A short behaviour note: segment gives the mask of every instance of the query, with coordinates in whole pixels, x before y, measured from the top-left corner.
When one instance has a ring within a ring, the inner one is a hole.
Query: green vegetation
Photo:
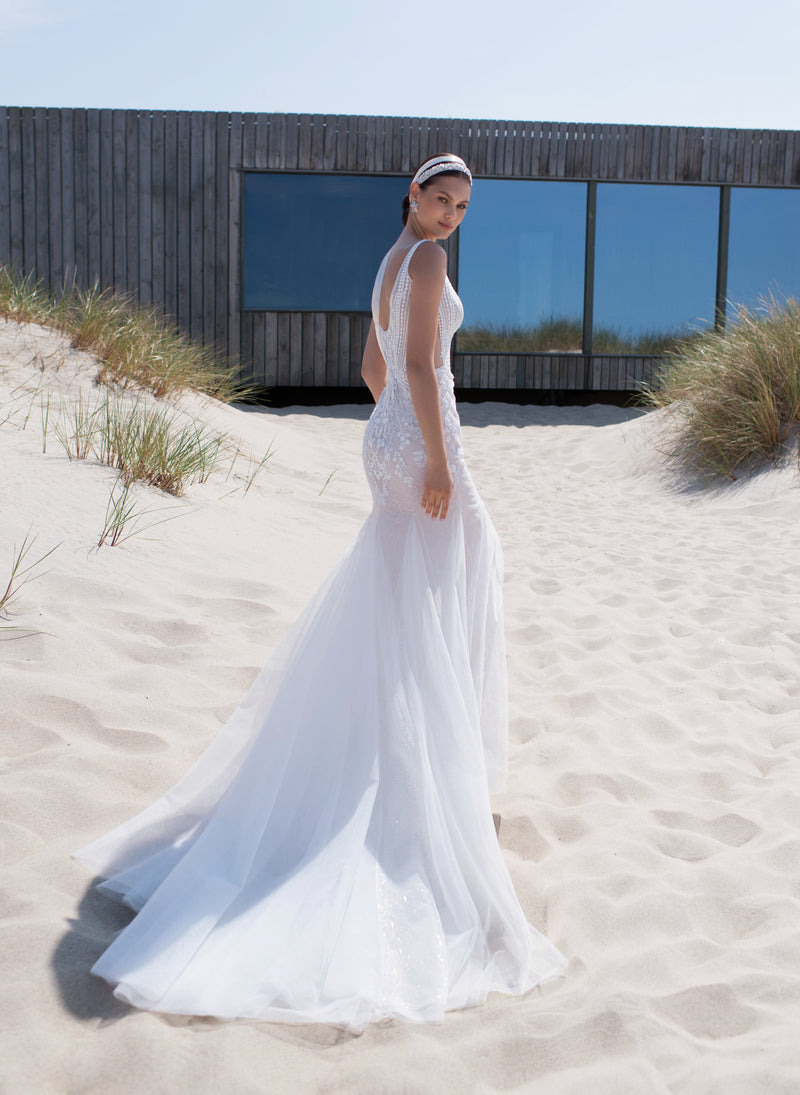
[[[676,423],[676,442],[670,456],[675,463],[707,476],[726,475],[736,479],[736,470],[748,460],[780,457],[800,423],[800,301],[791,298],[780,302],[773,298],[763,299],[754,310],[738,307],[726,331],[705,332],[665,357],[656,386],[645,394],[651,406],[671,409]]]
[[[159,398],[188,390],[197,391],[227,402],[246,394],[235,378],[235,368],[177,330],[169,319],[155,309],[138,306],[130,295],[100,289],[97,285],[90,289],[68,288],[58,300],[29,276],[23,278],[7,266],[0,266],[0,317],[24,323],[32,322],[58,330],[69,338],[74,348],[91,352],[100,362],[97,382],[150,391]]]
[[[120,472],[123,482],[128,486],[135,482],[143,482],[175,495],[180,495],[188,484],[196,481],[204,482],[220,462],[226,442],[225,438],[192,422],[181,421],[176,414],[157,406],[144,406],[138,402],[132,406],[120,400],[107,397],[94,407],[81,397],[68,407],[53,430],[70,459],[86,459],[92,456]]]
[[[551,351],[570,352],[580,352],[582,344],[582,320],[565,317],[550,317],[533,326],[516,326],[508,324],[479,324],[467,326],[460,329],[457,336],[457,348],[459,352],[472,353],[526,353]]]
[[[25,536],[19,550],[14,544],[10,572],[5,589],[0,588],[0,625],[0,633],[6,634],[19,632],[23,630],[5,622],[9,617],[9,611],[24,586],[42,575],[33,573],[60,545],[55,546],[34,560],[29,561],[29,555],[36,541],[36,536],[31,537],[30,530]]]
[[[477,353],[524,353],[561,352],[580,353],[582,349],[582,322],[579,318],[562,316],[545,318],[536,325],[516,326],[505,324],[471,325],[460,330],[457,337],[458,352]],[[593,354],[630,354],[659,356],[696,337],[692,334],[658,331],[645,331],[636,336],[623,334],[619,328],[600,327],[593,331]]]
[[[142,509],[138,506],[137,501],[131,494],[133,483],[120,474],[112,485],[106,509],[104,524],[97,543],[98,548],[104,545],[115,546],[135,535],[139,535],[158,524],[174,519],[176,514],[160,515],[142,525],[143,520],[149,514],[159,512],[154,509]]]
[[[96,382],[117,390],[95,400],[82,394],[68,402],[44,386],[42,372],[51,367],[57,370],[64,360],[37,359],[38,379],[34,389],[27,382],[14,389],[0,416],[0,426],[11,423],[25,430],[37,400],[42,432],[42,451],[46,453],[48,434],[56,437],[70,459],[95,459],[117,470],[98,544],[115,545],[170,516],[141,523],[152,510],[141,510],[132,487],[138,482],[178,496],[193,482],[203,482],[224,461],[229,463],[228,477],[241,457],[247,470],[236,474],[246,495],[272,455],[271,444],[260,460],[244,455],[225,438],[177,412],[152,403],[145,392],[161,400],[191,390],[227,402],[247,396],[247,390],[235,381],[235,369],[176,330],[165,316],[152,309],[137,306],[130,296],[99,289],[67,288],[60,298],[47,292],[31,277],[21,277],[8,267],[0,265],[0,318],[48,327],[66,336],[75,349],[87,351],[98,359]],[[39,560],[27,567],[24,562],[33,542],[27,538],[15,561],[4,599],[0,600],[0,616]],[[123,397],[121,389],[144,393],[133,400]]]

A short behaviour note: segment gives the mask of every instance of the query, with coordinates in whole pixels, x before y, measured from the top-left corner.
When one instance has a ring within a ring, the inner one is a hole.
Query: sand
[[[371,505],[359,458],[366,408],[247,410],[184,397],[179,409],[224,432],[258,460],[271,444],[273,455],[248,491],[244,459],[177,499],[136,487],[147,521],[170,518],[115,547],[96,548],[114,473],[93,462],[70,462],[51,431],[56,405],[79,396],[95,398],[92,360],[41,328],[0,323],[0,592],[24,534],[37,535],[31,559],[59,545],[18,598],[0,636],[0,719],[2,723],[0,1087],[11,1095],[127,1095],[131,1093],[390,1095],[529,1093],[774,1095],[800,1091],[800,481],[796,468],[783,467],[709,491],[665,473],[658,451],[665,415],[606,407],[536,408],[486,404],[462,407],[466,457],[505,546],[511,728],[510,789],[495,800],[504,854],[527,916],[571,959],[565,979],[521,999],[494,995],[479,1009],[449,1014],[442,1026],[372,1025],[358,1038],[327,1027],[167,1018],[126,1008],[87,969],[128,915],[91,890],[91,880],[69,853],[156,798],[180,776],[214,735],[294,617],[354,537]],[[49,391],[52,411],[45,453],[40,407]]]

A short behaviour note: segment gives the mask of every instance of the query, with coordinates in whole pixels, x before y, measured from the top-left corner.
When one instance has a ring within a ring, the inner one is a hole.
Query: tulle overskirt
[[[335,1023],[355,1030],[380,1017],[437,1022],[447,1009],[477,1004],[491,989],[518,994],[559,972],[565,960],[555,947],[527,923],[512,886],[493,827],[488,790],[503,786],[506,764],[505,656],[502,629],[502,561],[495,531],[465,471],[444,523],[416,513],[373,511],[352,547],[279,647],[217,738],[178,785],[145,811],[76,854],[106,880],[99,887],[137,910],[137,915],[98,960],[92,971],[115,986],[115,995],[141,1008],[186,1014]]]

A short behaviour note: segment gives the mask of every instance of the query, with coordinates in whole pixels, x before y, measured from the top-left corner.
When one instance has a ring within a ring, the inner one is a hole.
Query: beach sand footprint
[[[750,841],[761,831],[758,825],[737,813],[726,814],[712,819],[704,819],[688,813],[657,810],[653,810],[653,815],[660,824],[671,830],[679,830],[711,838],[732,847],[739,847]]]
[[[747,1033],[764,1022],[765,1018],[758,1010],[740,1002],[734,988],[727,984],[709,984],[689,988],[654,1001],[651,1006],[655,1012],[685,1030],[694,1037],[715,1039],[736,1037]]]

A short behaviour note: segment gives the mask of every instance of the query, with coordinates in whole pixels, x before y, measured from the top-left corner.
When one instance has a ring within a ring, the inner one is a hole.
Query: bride
[[[473,180],[463,159],[445,154],[426,161],[415,174],[403,210],[404,229],[378,269],[362,374],[377,403],[364,435],[364,462],[374,506],[354,544],[278,648],[214,742],[176,786],[142,813],[76,854],[105,880],[99,887],[138,912],[91,969],[114,986],[115,996],[140,1008],[184,1014],[330,1023],[356,1030],[381,1017],[439,1022],[445,1010],[478,1004],[490,990],[519,994],[560,972],[566,959],[525,920],[496,840],[488,792],[503,787],[506,763],[506,686],[502,610],[502,561],[498,538],[465,467],[449,360],[450,343],[464,313],[446,274],[446,255],[436,242],[451,235],[465,216]]]

